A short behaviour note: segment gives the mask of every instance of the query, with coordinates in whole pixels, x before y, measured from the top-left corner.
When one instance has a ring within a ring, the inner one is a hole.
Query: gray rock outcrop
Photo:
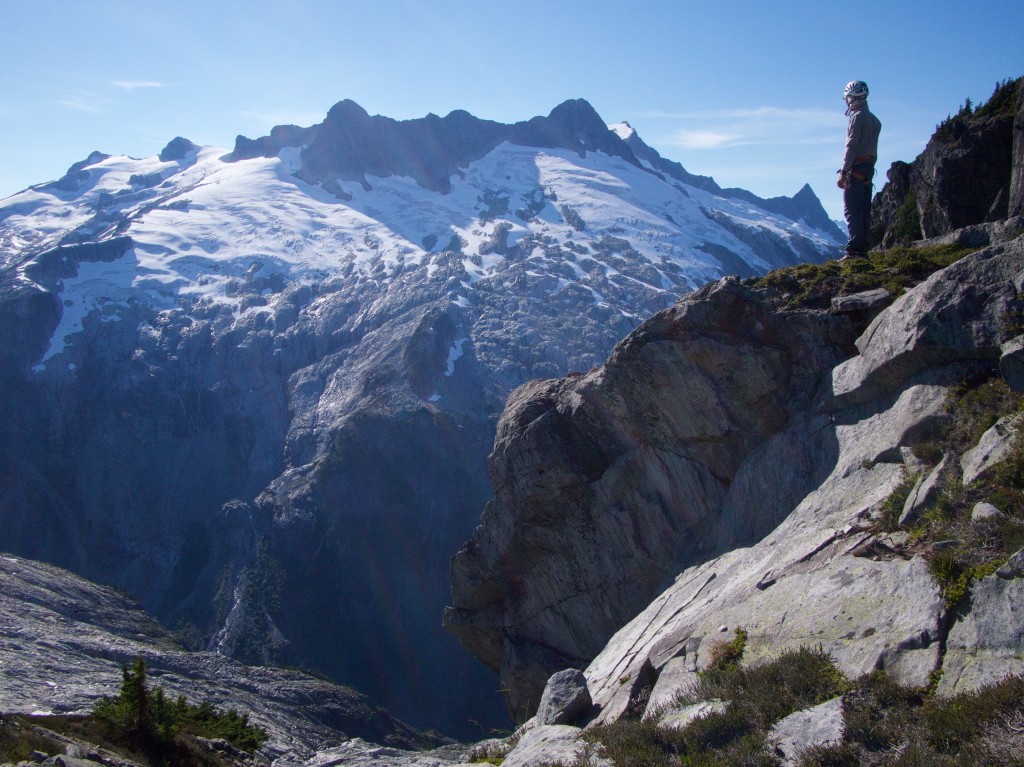
[[[752,541],[774,526],[794,500],[814,486],[816,469],[811,458],[798,443],[786,443],[787,460],[773,472],[793,481],[779,484],[779,497],[765,497],[754,509],[739,502],[752,480],[740,468],[782,430],[825,373],[848,353],[852,323],[843,317],[821,313],[776,313],[765,301],[733,278],[697,291],[654,317],[618,345],[605,365],[585,375],[526,384],[511,395],[499,425],[490,467],[496,490],[472,539],[452,560],[453,609],[446,611],[445,624],[474,655],[499,672],[516,716],[522,720],[533,713],[552,670],[582,664],[598,652],[617,627],[648,603],[682,562],[706,558],[724,530]],[[722,514],[746,514],[742,524],[715,525]]]
[[[844,313],[863,312],[879,310],[892,301],[890,292],[882,288],[849,295],[832,297],[831,302],[831,310],[835,313]]]
[[[961,459],[960,464],[963,474],[963,485],[969,485],[982,477],[1008,456],[1018,439],[1018,428],[1024,419],[1024,415],[1004,416],[984,433],[976,446],[965,452]]]
[[[971,518],[972,522],[977,522],[1000,519],[1005,517],[1005,514],[992,504],[985,502],[979,502],[973,507]]]
[[[725,626],[746,629],[745,663],[803,646],[821,646],[850,678],[881,668],[900,683],[923,686],[942,665],[950,616],[924,556],[886,539],[875,526],[883,503],[919,465],[910,448],[928,440],[949,419],[944,406],[948,388],[972,373],[997,370],[1005,315],[1014,309],[1024,270],[1024,238],[977,252],[906,292],[865,327],[824,312],[771,312],[754,291],[728,279],[688,297],[648,321],[617,347],[604,366],[583,376],[528,385],[514,393],[500,424],[491,464],[497,491],[472,539],[452,561],[454,608],[446,614],[447,626],[480,658],[500,671],[518,717],[529,716],[539,700],[545,663],[586,660],[586,648],[601,647],[584,672],[601,721],[613,721],[652,698],[664,701],[705,665]],[[977,596],[983,615],[996,616],[1015,580],[1004,580]],[[1013,656],[1014,628],[1000,641],[1006,668],[1024,668]],[[608,641],[600,636],[637,603],[646,605]]]
[[[1001,346],[1000,371],[1010,388],[1016,391],[1024,391],[1024,336],[1018,336],[1007,341]]]
[[[1010,188],[1009,216],[1024,216],[1024,81],[1022,79],[1018,93],[1018,110],[1013,125],[1013,153]]]
[[[446,747],[429,751],[413,751],[372,743],[359,738],[355,738],[340,745],[317,752],[313,757],[298,764],[283,764],[279,767],[470,767],[472,763],[469,759],[466,748],[460,746]]]
[[[973,586],[968,610],[957,618],[949,633],[938,691],[947,695],[999,682],[1008,674],[1020,674],[1024,669],[1024,619],[1020,608],[1024,601],[1024,551],[1015,554],[1007,564],[993,575],[983,578]]]
[[[901,527],[910,525],[918,521],[923,511],[930,505],[934,503],[943,485],[944,475],[948,472],[952,462],[952,455],[946,454],[939,463],[929,471],[921,475],[907,498],[898,522]]]
[[[729,705],[725,702],[716,700],[696,703],[678,707],[671,707],[658,717],[658,723],[659,727],[682,729],[696,719],[711,714],[722,714]]]
[[[541,764],[562,765],[566,767],[576,762],[577,758],[584,752],[585,746],[582,739],[582,731],[578,728],[565,725],[538,725],[526,730],[516,747],[509,753],[502,763],[503,767],[534,767]],[[594,767],[605,767],[596,763]]]

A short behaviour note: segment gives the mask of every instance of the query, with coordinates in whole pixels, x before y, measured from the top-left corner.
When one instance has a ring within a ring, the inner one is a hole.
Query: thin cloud
[[[813,108],[801,109],[787,109],[775,107],[711,110],[675,113],[651,113],[650,116],[683,123],[665,136],[665,143],[691,150],[716,150],[750,146],[782,146],[827,144],[836,142],[837,132],[841,131],[845,119],[842,113]]]
[[[842,110],[833,111],[817,108],[809,108],[789,109],[777,107],[764,106],[752,108],[740,108],[678,112],[652,111],[642,113],[643,116],[676,120],[760,120],[769,119],[790,122],[810,124],[835,124],[845,122]]]
[[[101,113],[105,111],[104,106],[106,102],[91,95],[87,94],[74,94],[58,101],[57,103],[69,109],[80,112],[91,113]]]
[[[669,139],[670,144],[688,149],[716,149],[726,147],[735,146],[741,143],[741,136],[733,132],[710,130],[691,130],[681,129],[670,134]]]
[[[147,88],[160,88],[167,87],[163,83],[156,81],[117,80],[110,83],[115,87],[124,90],[132,91]]]

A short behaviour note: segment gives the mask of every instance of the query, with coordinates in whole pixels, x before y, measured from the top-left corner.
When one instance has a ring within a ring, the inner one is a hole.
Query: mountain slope
[[[592,368],[637,323],[684,293],[726,273],[759,274],[775,263],[824,259],[839,246],[834,234],[781,214],[652,169],[581,100],[524,123],[504,127],[461,113],[401,122],[370,116],[349,101],[335,106],[320,126],[276,128],[267,138],[238,140],[232,152],[175,139],[156,157],[139,159],[95,153],[58,180],[0,201],[0,393],[14,406],[0,428],[4,548],[124,588],[192,643],[253,662],[283,661],[323,671],[364,691],[410,722],[469,735],[472,721],[504,722],[493,678],[439,628],[448,593],[447,559],[474,527],[491,490],[484,461],[507,393],[526,380]],[[455,677],[459,694],[436,699]]]
[[[42,714],[80,714],[89,712],[103,696],[116,696],[121,680],[121,667],[143,657],[152,683],[163,687],[172,700],[181,694],[197,705],[205,700],[222,710],[231,708],[248,715],[271,736],[262,753],[282,765],[304,763],[318,750],[355,736],[406,748],[422,748],[442,743],[438,738],[423,735],[387,715],[361,694],[293,670],[245,666],[215,653],[188,653],[174,637],[121,593],[88,582],[56,567],[0,554],[0,644],[4,665],[4,680],[0,687],[0,712]]]

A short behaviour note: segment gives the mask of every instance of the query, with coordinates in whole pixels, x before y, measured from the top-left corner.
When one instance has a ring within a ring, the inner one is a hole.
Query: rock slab
[[[836,698],[809,709],[793,713],[775,724],[769,732],[769,741],[775,743],[776,752],[781,756],[785,767],[795,767],[801,752],[813,746],[829,746],[841,742],[844,734],[844,725],[842,705],[842,698]]]

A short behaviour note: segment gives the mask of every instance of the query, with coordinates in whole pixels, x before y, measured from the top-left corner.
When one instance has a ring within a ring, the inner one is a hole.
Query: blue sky
[[[841,92],[847,80],[864,79],[872,89],[871,106],[883,122],[879,166],[883,174],[893,160],[913,160],[939,122],[966,99],[987,100],[998,81],[1024,74],[1024,2],[1005,0],[983,2],[742,2],[526,0],[504,3],[463,0],[311,0],[228,2],[213,0],[0,0],[0,198],[58,176],[93,150],[137,156],[153,155],[178,134],[200,144],[232,147],[236,134],[258,137],[277,124],[313,125],[339,100],[350,97],[372,113],[403,119],[464,109],[483,118],[509,123],[546,113],[567,98],[587,98],[607,122],[629,121],[647,143],[693,172],[713,176],[721,185],[744,187],[762,196],[792,195],[809,182],[834,218],[841,218],[841,195],[834,185],[845,129]]]

